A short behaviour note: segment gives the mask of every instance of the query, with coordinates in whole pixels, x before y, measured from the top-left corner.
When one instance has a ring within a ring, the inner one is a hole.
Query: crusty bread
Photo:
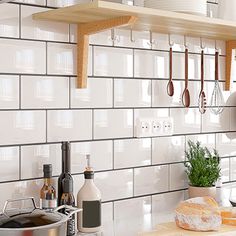
[[[215,231],[219,230],[220,226],[221,226],[222,222],[220,211],[217,203],[213,198],[207,197],[198,197],[200,198],[195,198],[184,201],[179,204],[176,209],[176,215],[175,219],[177,226],[187,230],[200,231]]]

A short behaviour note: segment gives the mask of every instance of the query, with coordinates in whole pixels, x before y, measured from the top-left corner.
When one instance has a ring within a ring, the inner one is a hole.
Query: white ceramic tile
[[[169,109],[165,108],[161,108],[159,109],[136,109],[134,112],[134,123],[136,124],[137,119],[141,118],[141,119],[145,118],[143,119],[150,118],[155,118],[159,117],[157,118],[169,117]]]
[[[99,76],[107,76],[128,77],[132,77],[133,75],[133,51],[130,49],[113,48],[99,47],[95,47],[94,50],[94,75]]]
[[[46,118],[45,111],[2,111],[0,113],[1,119],[1,123],[0,128],[2,131],[0,135],[0,145],[15,144],[29,143],[40,142],[45,142],[46,136]]]
[[[0,12],[0,36],[7,37],[19,37],[19,5],[15,4],[3,4],[5,5],[1,5]]]
[[[56,0],[58,1],[52,0],[47,0],[47,6],[56,7],[64,7],[77,4],[88,3],[92,1],[90,0]]]
[[[39,192],[42,187],[43,183],[44,182],[40,179],[41,180],[21,181],[8,183],[2,184],[0,186],[0,192],[4,193],[0,200],[0,209],[3,209],[4,204],[6,200],[11,199],[19,199],[25,197],[34,197],[36,204],[36,206],[40,207],[39,206]],[[22,207],[22,202],[18,203],[14,203],[16,204],[10,206],[14,207]],[[54,178],[53,180],[53,184],[56,184],[56,180]]]
[[[230,156],[236,156],[236,141],[233,137],[233,139],[231,139],[231,135],[233,134],[235,138],[236,133],[218,133],[220,134],[216,134],[216,149],[219,153],[221,157]]]
[[[77,195],[79,191],[83,185],[85,180],[84,179],[84,175],[82,174],[78,175],[73,175],[73,181],[74,185],[73,192],[76,199],[77,199]]]
[[[222,182],[226,182],[230,181],[230,159],[228,158],[223,158],[225,159],[221,159],[221,178]]]
[[[105,172],[101,172],[96,174],[95,177],[95,183],[101,192],[102,197],[102,201],[107,201],[117,199],[132,197],[133,191],[133,172],[130,168],[130,170],[124,170]]]
[[[184,200],[184,191],[177,191],[179,192],[174,192],[170,193],[160,194],[152,196],[152,212],[154,213],[169,212],[174,211],[176,207],[180,202]]]
[[[9,75],[1,75],[0,78],[0,109],[15,109],[19,108],[19,77],[17,76]]]
[[[69,78],[63,77],[58,77],[38,76],[21,76],[21,108],[69,108]]]
[[[166,52],[158,52],[139,50],[135,50],[134,55],[134,75],[135,77],[154,78],[168,78],[169,74],[168,69],[169,54]]]
[[[153,45],[153,49],[162,50],[168,50],[170,49],[169,40],[169,35],[165,34],[155,33],[153,33],[153,39],[154,39],[156,43]],[[174,37],[173,39],[170,35],[170,42],[173,43],[174,43]]]
[[[46,5],[46,0],[15,0],[15,2],[25,3],[26,4],[41,5],[43,6]]]
[[[188,149],[188,141],[190,140],[194,142],[200,142],[202,146],[206,147],[212,151],[216,148],[215,134],[201,134],[197,135],[190,135],[186,136],[186,149]]]
[[[134,48],[144,48],[149,49],[151,48],[150,39],[150,32],[148,31],[133,31],[133,40],[135,40],[134,44],[135,44]],[[152,35],[153,39],[153,43],[155,43],[154,34]],[[155,44],[151,45],[154,46],[154,45]]]
[[[230,157],[230,181],[235,181],[236,179],[236,157],[232,157],[231,159]]]
[[[44,74],[46,71],[46,46],[45,42],[39,42],[22,40],[0,39],[0,50],[3,56],[5,57],[1,57],[0,62],[0,71],[3,73],[24,73]]]
[[[85,89],[77,89],[76,86],[76,78],[71,78],[71,107],[74,108],[99,108],[112,107],[113,103],[113,83],[112,79],[94,78],[88,78],[87,83],[87,88]]]
[[[115,140],[114,143],[114,168],[125,168],[137,166],[141,166],[150,165],[151,163],[151,139],[147,138],[143,139],[139,139],[121,140]]]
[[[199,53],[201,52],[200,43],[200,38],[196,37],[198,38],[194,37],[187,37],[186,40],[187,45],[189,50],[189,52],[195,53]]]
[[[151,105],[151,81],[149,80],[140,80],[120,79],[116,79],[114,82],[114,106],[117,107],[150,107]]]
[[[116,110],[112,109],[110,110],[95,110],[94,113],[94,137],[95,139],[108,138],[114,138],[129,137],[133,136],[133,111],[130,109],[122,109]]]
[[[174,109],[170,109],[170,116],[173,118],[174,122],[174,133],[177,134],[194,133],[198,133],[200,132],[201,124],[201,116],[199,111],[198,108],[188,108],[190,109],[184,108],[172,108]]]
[[[62,75],[60,74],[69,75],[75,75],[77,66],[76,65],[76,45],[63,44],[59,43],[48,43],[47,63],[48,69],[48,73],[51,74],[57,74]]]
[[[231,107],[233,108],[230,108],[230,131],[236,131],[236,124],[235,120],[236,114],[236,108],[235,107]],[[223,125],[227,127],[228,127],[227,124],[223,124],[222,122],[222,127]],[[234,137],[236,137],[235,135]]]
[[[36,7],[26,6],[22,6],[21,9],[21,37],[23,38],[38,39],[42,40],[63,41],[68,41],[69,39],[69,25],[64,23],[55,22],[47,21],[41,21],[33,20],[31,15],[37,13],[41,12],[48,11],[48,9]]]
[[[146,217],[144,216],[151,213],[151,197],[144,197],[142,198],[130,199],[128,200],[118,201],[114,203],[114,219],[117,220],[122,220],[135,218],[142,217]]]
[[[89,37],[89,42],[90,44],[99,45],[105,45],[112,46],[113,44],[112,37],[113,37],[112,35],[112,31],[110,30],[106,31],[105,31],[94,34]],[[118,40],[117,35],[114,35],[114,40]]]
[[[205,76],[205,80],[215,80],[215,59],[214,55],[205,55],[204,58],[204,64]],[[219,57],[219,79],[221,80],[225,80],[225,57]]]
[[[164,166],[156,166],[152,167],[140,168],[135,169],[134,176],[134,194],[135,196],[142,195],[151,194],[155,193],[168,191],[169,186],[168,185],[169,180],[168,177],[168,166],[162,165]]]
[[[179,163],[177,164],[171,164],[169,168],[170,168],[170,190],[175,190],[187,188],[188,184],[187,176],[185,172],[186,168],[184,165],[184,163]]]
[[[0,171],[1,173],[0,182],[5,181],[19,180],[19,148],[17,147],[2,147],[4,148],[0,148]]]
[[[175,51],[179,51],[183,52],[185,50],[184,45],[184,36],[182,35],[177,35],[173,34],[175,35],[171,35],[171,41],[174,42],[173,50]]]
[[[23,179],[36,178],[43,177],[43,165],[46,164],[52,164],[53,168],[53,175],[59,175],[61,172],[61,149],[60,144],[53,144],[49,145],[42,145],[26,146],[22,146],[21,149],[21,178]]]
[[[182,53],[174,53],[173,56],[173,78],[180,79],[184,79],[185,77],[185,55]],[[189,68],[188,73],[189,79],[196,79],[200,78],[200,56],[195,54],[189,54],[189,60],[188,58],[189,66],[188,64]]]
[[[103,224],[107,222],[109,225],[111,221],[112,223],[113,217],[113,203],[109,202],[107,203],[103,203],[102,206],[102,224]]]
[[[72,173],[77,173],[84,172],[85,168],[87,165],[86,155],[90,153],[91,160],[90,158],[91,165],[95,171],[107,170],[112,169],[113,165],[113,145],[111,140],[107,141],[100,141],[90,142],[72,143],[71,146],[71,155],[72,169]]]
[[[229,131],[230,129],[230,108],[224,108],[223,112],[220,115],[216,115],[213,113],[208,109],[207,109],[206,113],[202,115],[202,132],[208,132],[225,131]]]
[[[152,106],[155,107],[163,107],[182,106],[182,94],[184,86],[184,82],[182,81],[173,81],[174,87],[174,96],[170,97],[167,93],[167,86],[168,82],[166,79],[165,81],[161,80],[152,80]]]
[[[114,29],[114,36],[113,36],[115,40],[114,41],[114,46],[129,47],[136,47],[136,32],[133,31],[132,34],[130,30],[119,29],[118,27],[118,29]],[[131,38],[132,36],[132,40],[131,42]]]
[[[52,142],[53,141],[76,140],[86,140],[91,139],[92,135],[92,112],[89,110],[80,110],[82,111],[74,110],[52,110],[48,111],[48,118],[47,122],[48,127],[47,132],[48,141]]]
[[[167,87],[168,81],[158,80],[152,80],[152,106],[155,107],[182,107],[182,96],[184,89],[185,84],[184,81],[178,81],[174,80],[173,82],[174,86],[174,94],[171,98],[167,93]],[[198,102],[199,91],[200,83],[195,81],[189,81],[189,85],[190,99],[190,105],[192,106],[196,106]]]
[[[176,136],[174,137],[166,137],[154,138],[152,141],[152,164],[159,164],[177,162],[184,161],[185,157],[185,137],[183,136]]]

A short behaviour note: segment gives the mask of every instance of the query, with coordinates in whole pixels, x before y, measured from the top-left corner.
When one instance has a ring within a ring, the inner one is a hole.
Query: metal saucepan
[[[64,205],[57,208],[51,212],[48,212],[37,208],[35,203],[34,198],[23,198],[25,199],[9,200],[5,203],[3,211],[0,215],[0,235],[3,236],[67,236],[67,222],[73,214],[74,214],[83,210],[73,207]],[[28,200],[32,201],[32,208],[16,209],[8,209],[9,203],[14,203],[22,201]],[[61,209],[66,209],[68,212],[67,216],[57,211]]]

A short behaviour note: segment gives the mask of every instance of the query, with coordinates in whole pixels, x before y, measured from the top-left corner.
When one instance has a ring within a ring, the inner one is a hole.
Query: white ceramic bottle
[[[90,155],[86,155],[88,164],[84,172],[85,181],[83,186],[82,187],[79,191],[77,197],[77,203],[78,207],[83,209],[83,211],[78,213],[78,229],[80,232],[89,233],[99,232],[101,229],[101,194],[99,190],[94,183],[94,172],[93,170],[90,166]]]

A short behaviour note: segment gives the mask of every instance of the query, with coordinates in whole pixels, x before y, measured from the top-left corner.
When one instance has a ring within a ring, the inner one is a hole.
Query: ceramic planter
[[[216,188],[215,186],[211,187],[199,187],[189,186],[188,191],[189,195],[189,199],[190,198],[200,197],[209,196],[213,198],[216,198]]]

